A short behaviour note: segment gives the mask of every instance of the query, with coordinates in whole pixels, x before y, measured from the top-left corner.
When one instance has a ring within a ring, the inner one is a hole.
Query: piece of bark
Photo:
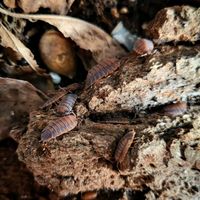
[[[199,80],[199,47],[189,48],[180,46],[175,48],[169,47],[163,47],[151,56],[137,58],[133,54],[122,59],[120,68],[110,76],[97,82],[81,95],[80,100],[75,107],[75,114],[79,116],[79,124],[74,130],[64,134],[61,137],[43,144],[40,142],[41,132],[50,120],[59,118],[49,112],[36,111],[31,113],[27,132],[20,139],[17,152],[20,160],[24,162],[34,175],[39,184],[46,185],[60,196],[88,191],[97,191],[103,189],[109,189],[116,190],[128,188],[132,190],[144,190],[148,187],[150,191],[145,194],[151,200],[153,195],[160,198],[182,197],[182,199],[197,198],[200,194],[200,173],[198,168],[200,139],[200,109],[198,105],[200,93],[198,92]],[[127,162],[119,166],[114,159],[114,152],[123,134],[134,129],[136,133],[134,140],[127,154]],[[155,108],[167,105],[174,101],[184,100],[189,106],[186,112],[179,116],[166,116]],[[91,102],[94,97],[102,102],[92,107]],[[119,120],[122,116],[127,119],[127,124]],[[119,121],[113,125],[108,120]],[[87,110],[87,116],[83,119],[85,114],[82,110]],[[135,117],[133,111],[137,111]]]
[[[194,42],[199,40],[200,38],[200,22],[199,18],[200,14],[200,8],[197,8],[189,6],[175,6],[173,7],[165,8],[159,11],[155,17],[148,25],[144,27],[145,29],[146,35],[147,35],[154,40],[154,42],[159,44],[172,41],[176,42],[181,41],[187,41]]]
[[[141,110],[150,110],[156,107],[174,102],[181,101],[187,102],[187,100],[192,98],[198,100],[200,93],[198,89],[198,85],[200,82],[199,75],[200,49],[198,46],[189,48],[184,46],[172,47],[165,46],[158,50],[152,55],[145,57],[136,57],[135,55],[131,55],[127,58],[122,59],[121,64],[118,71],[114,73],[110,76],[97,82],[88,90],[82,94],[82,100],[85,101],[91,112],[98,112],[102,113],[111,112],[113,113],[126,111],[127,112],[135,112],[136,114]]]
[[[155,194],[162,197],[165,194],[171,197],[180,195],[186,199],[195,197],[199,195],[200,187],[200,172],[194,168],[194,162],[189,158],[187,149],[187,160],[183,157],[182,153],[186,147],[190,148],[192,155],[198,155],[199,149],[195,147],[200,145],[199,128],[199,124],[200,120],[199,115],[200,111],[198,106],[195,111],[174,119],[166,117],[160,117],[159,122],[153,114],[146,117],[137,122],[137,125],[119,125],[95,123],[86,120],[85,124],[66,134],[56,140],[52,140],[45,144],[39,142],[42,129],[44,128],[49,120],[52,120],[57,117],[47,115],[38,111],[31,114],[28,130],[21,138],[19,144],[17,152],[20,160],[26,163],[27,167],[32,171],[37,182],[42,185],[46,185],[60,196],[65,196],[71,193],[74,194],[87,191],[105,189],[112,189],[117,190],[128,187],[134,190],[142,190],[148,187]],[[123,135],[125,131],[133,129],[136,131],[136,138],[129,152],[131,159],[129,169],[120,172],[114,160],[114,152],[120,139]],[[200,160],[199,156],[196,156],[195,160]]]
[[[76,129],[63,135],[63,140],[54,139],[45,144],[39,143],[42,129],[47,125],[48,121],[58,117],[50,116],[40,112],[33,112],[30,117],[30,121],[27,132],[22,136],[18,150],[19,159],[26,163],[27,166],[34,174],[35,179],[42,185],[47,185],[61,196],[65,196],[69,194],[76,194],[80,192],[95,190],[99,190],[103,187],[117,190],[121,188],[124,183],[124,181],[117,172],[113,170],[112,162],[114,162],[113,155],[113,150],[116,145],[114,141],[122,135],[125,129],[121,126],[117,126],[110,132],[110,125],[103,125],[94,123],[87,121],[87,125],[82,127],[80,131]]]
[[[25,81],[7,78],[0,78],[0,105],[1,103],[0,110],[0,139],[7,137],[11,128],[14,129],[19,128],[17,129],[22,129],[26,127],[29,112],[36,109],[42,104],[45,97],[42,92],[41,92],[29,83]]]
[[[0,164],[1,168],[0,173],[0,178],[1,176],[0,183],[1,187],[0,188],[0,199],[39,199],[40,197],[44,199],[45,200],[48,195],[48,189],[46,189],[46,194],[47,195],[42,196],[42,190],[45,191],[45,190],[34,181],[34,179],[33,175],[29,172],[24,163],[20,162],[15,151],[17,147],[17,145],[13,140],[9,139],[6,139],[0,142]]]

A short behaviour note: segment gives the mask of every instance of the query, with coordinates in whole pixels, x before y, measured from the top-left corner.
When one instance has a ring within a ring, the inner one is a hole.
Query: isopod
[[[41,106],[41,109],[43,109],[50,106],[55,103],[65,95],[69,92],[79,89],[81,86],[81,85],[77,83],[74,83],[70,85],[59,90],[58,93],[44,103],[45,104]]]
[[[43,109],[50,106],[55,103],[65,95],[67,93],[65,91],[61,91],[59,92],[51,98],[44,103],[40,108]]]
[[[137,54],[142,55],[146,54],[150,54],[154,48],[154,45],[152,41],[147,39],[141,38],[139,38],[135,41],[133,49]]]
[[[115,151],[115,156],[114,154],[115,159],[117,162],[118,163],[122,163],[124,160],[132,143],[135,135],[136,134],[134,130],[133,130],[129,132],[122,137],[119,142]]]
[[[176,116],[184,114],[187,110],[187,103],[185,102],[176,102],[178,103],[170,104],[168,105],[163,108],[163,110],[164,114],[174,116]]]
[[[61,116],[65,115],[70,114],[76,101],[77,97],[77,95],[75,94],[69,94],[65,96],[64,96],[60,103],[59,104],[56,108],[56,113]]]
[[[76,127],[78,122],[77,123],[77,119],[75,115],[66,115],[68,116],[61,117],[55,120],[50,122],[43,130],[41,136],[41,141],[45,142],[46,141],[51,140],[49,139],[55,138],[61,135],[70,131]]]
[[[66,93],[74,91],[81,88],[81,84],[77,83],[72,83],[74,84],[71,84],[66,87],[61,88],[62,91],[63,89]]]
[[[95,191],[87,191],[89,192],[85,192],[85,193],[81,195],[81,200],[92,200],[96,199],[97,195],[97,192]]]
[[[107,76],[116,70],[120,67],[120,62],[118,62],[118,60],[114,58],[111,58],[104,61],[99,64],[96,65],[90,69],[87,76],[85,85],[85,89],[86,89],[91,86],[98,80],[102,78]]]

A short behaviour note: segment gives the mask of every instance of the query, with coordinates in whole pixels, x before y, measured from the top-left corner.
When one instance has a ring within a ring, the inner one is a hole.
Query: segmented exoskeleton
[[[86,89],[91,86],[98,80],[102,78],[107,76],[119,68],[120,64],[120,63],[117,59],[113,58],[108,58],[110,59],[105,60],[91,68],[88,72],[87,79],[86,77],[85,89]]]
[[[139,38],[135,41],[133,49],[138,55],[150,54],[153,51],[154,47],[154,45],[152,41],[144,38]]]
[[[77,95],[75,94],[66,94],[68,95],[64,96],[59,104],[56,108],[56,113],[60,116],[66,115],[71,113],[74,105],[76,101],[77,97]]]
[[[118,163],[122,163],[124,160],[132,143],[135,135],[135,131],[133,130],[129,132],[122,137],[119,142],[115,151],[115,156],[114,154],[115,159],[117,162]]]
[[[163,109],[164,114],[172,116],[176,116],[184,114],[187,110],[187,103],[185,102],[177,102],[177,103],[166,105]]]
[[[41,136],[41,141],[47,141],[53,138],[55,138],[61,135],[70,131],[76,127],[78,122],[77,123],[77,119],[75,115],[66,115],[68,116],[60,117],[55,120],[50,122],[43,130]]]

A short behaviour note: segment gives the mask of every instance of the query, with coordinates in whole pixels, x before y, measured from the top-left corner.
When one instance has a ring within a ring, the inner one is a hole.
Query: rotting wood
[[[85,92],[80,96],[80,100],[75,107],[80,105],[88,110],[88,114],[82,120],[78,127],[64,135],[56,140],[52,140],[47,143],[49,152],[48,155],[42,152],[41,142],[39,143],[41,132],[50,120],[56,119],[56,115],[51,115],[47,112],[38,111],[31,115],[27,132],[20,139],[19,146],[17,151],[20,160],[24,162],[33,173],[36,180],[41,184],[48,185],[61,196],[65,196],[71,193],[76,194],[80,192],[91,191],[97,191],[103,188],[117,190],[128,187],[134,190],[142,190],[147,187],[151,188],[147,196],[151,193],[155,193],[160,196],[168,195],[168,197],[176,196],[175,191],[179,191],[183,198],[193,198],[199,195],[200,187],[199,171],[194,169],[195,163],[198,163],[199,156],[199,148],[195,148],[200,145],[199,134],[200,120],[199,116],[200,110],[198,106],[200,94],[197,87],[200,81],[198,73],[198,64],[200,59],[199,48],[180,47],[174,48],[166,46],[152,55],[141,58],[130,57],[127,61],[123,60],[119,69],[110,76],[95,83],[88,91],[88,95],[86,97]],[[116,165],[114,155],[116,146],[121,137],[127,132],[134,130],[138,133],[134,141],[134,145],[129,149],[130,165],[128,173],[121,174]],[[173,102],[183,100],[189,104],[187,112],[179,116],[165,116],[156,112],[156,108]],[[104,117],[109,120],[109,116],[113,120],[118,116],[123,116],[128,123],[115,124],[109,123],[104,123]],[[188,188],[181,187],[186,180]],[[196,190],[191,194],[190,192],[195,184]],[[187,150],[187,158],[181,155]],[[80,116],[79,110],[74,109],[78,112],[75,115]],[[189,159],[190,155],[194,155],[193,160]],[[99,113],[102,120],[98,121]],[[158,188],[161,188],[158,194],[157,194]],[[133,112],[134,116],[129,115]],[[95,114],[97,118],[95,121]],[[172,181],[174,184],[170,185]]]

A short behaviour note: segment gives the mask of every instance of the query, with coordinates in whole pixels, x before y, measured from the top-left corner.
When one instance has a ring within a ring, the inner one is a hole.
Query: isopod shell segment
[[[76,127],[77,125],[77,119],[75,115],[66,115],[68,116],[60,117],[55,120],[50,122],[43,130],[41,136],[41,141],[45,142],[46,141],[51,140],[49,139],[55,138],[61,135],[70,131]]]
[[[115,156],[114,154],[115,160],[118,163],[122,163],[124,160],[132,143],[136,133],[135,132],[134,130],[133,130],[129,132],[122,137],[119,142],[115,151]]]
[[[110,58],[94,66],[89,70],[86,80],[85,85],[85,89],[89,88],[91,86],[98,80],[102,78],[107,76],[116,70],[120,67],[120,62],[115,58]]]
[[[154,45],[152,41],[147,39],[141,38],[139,38],[135,41],[133,49],[137,54],[142,55],[146,54],[150,54],[154,48]]]
[[[50,106],[55,103],[65,95],[69,92],[79,89],[81,86],[81,85],[77,83],[72,83],[74,84],[70,84],[70,85],[59,90],[57,94],[45,102],[40,108],[43,109]]]
[[[67,95],[63,97],[63,98],[59,104],[56,108],[56,113],[61,116],[64,115],[70,114],[70,113],[72,110],[77,98],[77,95],[75,94],[67,94]]]
[[[172,116],[176,116],[184,114],[187,110],[187,103],[185,102],[176,102],[178,103],[170,104],[168,105],[163,108],[163,110],[164,114]]]

